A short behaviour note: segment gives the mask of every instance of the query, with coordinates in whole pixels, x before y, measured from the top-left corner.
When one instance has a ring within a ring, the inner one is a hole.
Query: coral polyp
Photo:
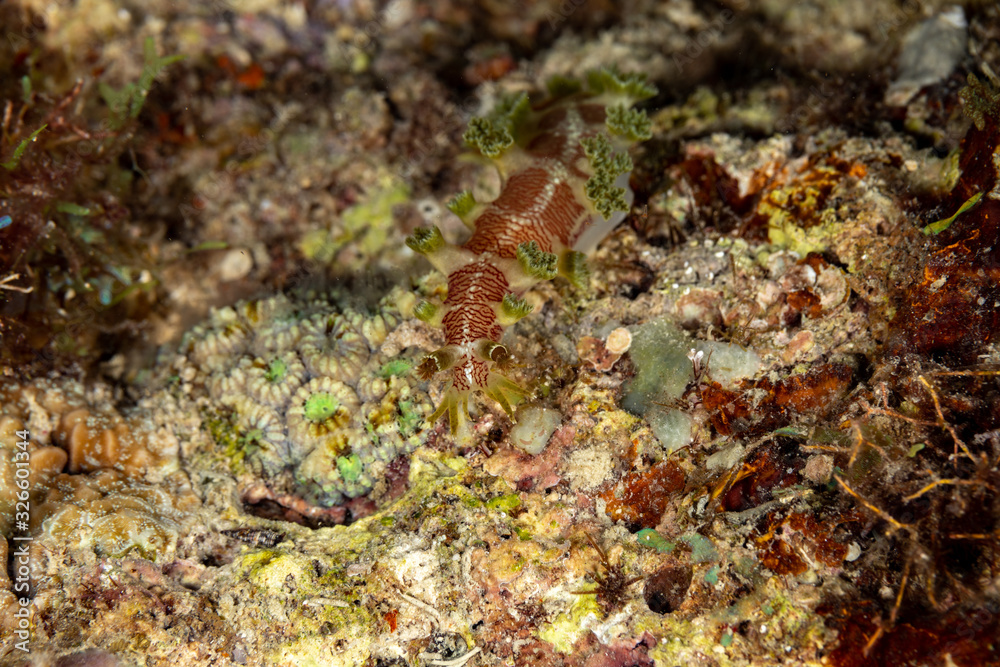
[[[361,325],[361,317],[355,314],[318,314],[302,324],[303,333],[299,346],[306,366],[312,374],[332,377],[342,381],[347,381],[356,377],[369,355],[369,345],[357,325]]]
[[[260,403],[276,408],[284,407],[294,393],[301,385],[307,373],[304,365],[295,352],[286,352],[267,360],[257,358],[246,371],[246,386],[248,394]]]
[[[347,427],[351,420],[352,414],[359,408],[359,401],[353,390],[345,384],[328,378],[317,378],[302,387],[294,396],[287,414],[287,420],[290,437],[296,440],[318,444]]]
[[[238,321],[235,311],[231,308],[224,308],[214,312],[208,323],[196,327],[185,336],[193,359],[202,364],[210,364],[216,362],[220,359],[243,351],[247,343],[247,327],[242,323]]]
[[[239,426],[241,434],[240,441],[242,456],[259,468],[263,465],[267,474],[275,474],[280,472],[289,456],[289,450],[283,418],[275,409],[254,403],[249,398],[235,403],[240,415]]]

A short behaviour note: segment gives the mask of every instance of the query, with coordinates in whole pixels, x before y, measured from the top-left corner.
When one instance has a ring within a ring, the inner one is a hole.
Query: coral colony
[[[251,301],[214,311],[209,321],[189,332],[174,363],[180,384],[207,392],[209,410],[231,415],[209,426],[226,443],[231,460],[280,486],[283,473],[292,472],[285,485],[294,485],[312,501],[328,507],[367,494],[396,456],[408,454],[420,444],[419,427],[432,409],[430,399],[404,371],[409,368],[406,357],[381,350],[388,334],[400,322],[400,314],[391,305],[401,294],[392,293],[371,313],[359,312],[338,302],[335,295],[296,303],[284,296]]]
[[[630,205],[631,193],[626,186],[633,164],[624,149],[632,143],[650,138],[650,122],[644,111],[629,109],[632,104],[657,94],[641,75],[623,75],[612,68],[589,72],[586,85],[561,77],[549,83],[550,99],[532,107],[523,93],[502,101],[487,118],[473,118],[464,139],[495,165],[503,182],[500,195],[491,203],[478,202],[469,191],[458,194],[447,206],[474,231],[461,247],[446,243],[437,227],[418,229],[406,242],[411,249],[421,253],[448,278],[448,294],[442,305],[421,301],[415,312],[419,319],[444,327],[447,345],[425,356],[417,371],[424,380],[441,371],[451,371],[450,384],[431,421],[447,413],[454,433],[467,413],[469,393],[480,390],[498,402],[509,415],[523,390],[503,375],[511,356],[499,341],[504,328],[528,314],[532,307],[520,296],[535,283],[561,275],[577,286],[585,285],[588,275],[583,253],[622,220]]]

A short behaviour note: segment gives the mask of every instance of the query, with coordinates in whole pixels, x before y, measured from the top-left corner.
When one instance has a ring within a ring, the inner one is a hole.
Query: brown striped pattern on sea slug
[[[467,411],[468,396],[474,391],[483,391],[511,414],[513,404],[527,393],[504,376],[510,356],[500,341],[503,329],[531,311],[521,295],[535,283],[561,275],[582,286],[587,276],[581,253],[622,220],[631,200],[626,183],[632,164],[624,150],[633,141],[650,138],[650,124],[644,113],[628,109],[633,102],[653,96],[656,91],[639,76],[626,76],[610,68],[587,74],[587,87],[564,79],[549,87],[553,97],[531,108],[525,95],[504,100],[488,118],[474,118],[464,139],[495,162],[503,181],[500,195],[488,204],[477,203],[469,192],[458,196],[448,205],[474,232],[461,247],[445,242],[437,228],[417,230],[406,245],[426,255],[433,265],[448,277],[448,294],[443,304],[421,303],[415,311],[419,318],[445,327],[446,346],[426,356],[418,371],[427,380],[439,371],[451,371],[450,383],[431,422],[447,412],[454,434]]]
[[[476,221],[476,228],[472,236],[462,247],[478,254],[490,252],[500,257],[515,258],[517,247],[522,243],[534,240],[544,252],[551,252],[556,241],[564,247],[572,246],[572,234],[591,213],[578,203],[569,184],[553,173],[554,167],[527,168],[510,178],[500,196],[492,202]]]

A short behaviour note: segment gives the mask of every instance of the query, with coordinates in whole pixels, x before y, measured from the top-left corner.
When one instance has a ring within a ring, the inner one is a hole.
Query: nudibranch
[[[549,82],[549,98],[532,106],[524,93],[504,99],[488,116],[472,118],[463,140],[495,165],[501,180],[500,194],[491,202],[478,202],[468,190],[455,196],[447,205],[473,232],[462,245],[449,244],[436,227],[418,229],[407,240],[408,247],[422,254],[447,277],[447,295],[443,303],[420,302],[414,312],[419,319],[443,327],[447,345],[425,356],[417,371],[426,380],[439,372],[450,371],[449,385],[430,422],[447,413],[453,434],[467,413],[469,393],[480,390],[500,404],[507,414],[525,391],[505,376],[512,357],[500,341],[504,329],[532,311],[522,294],[536,283],[561,275],[580,288],[586,284],[589,275],[583,255],[625,217],[633,196],[627,185],[632,163],[625,149],[634,142],[650,138],[650,122],[645,112],[630,106],[657,93],[642,75],[624,75],[612,68],[589,72],[585,83],[561,77]]]

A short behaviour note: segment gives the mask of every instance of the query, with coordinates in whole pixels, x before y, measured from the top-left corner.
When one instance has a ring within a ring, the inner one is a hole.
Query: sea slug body
[[[650,138],[650,122],[645,113],[630,106],[657,93],[640,75],[623,75],[612,68],[589,72],[586,85],[563,77],[549,82],[550,98],[532,107],[523,93],[505,100],[486,118],[473,118],[463,139],[497,167],[502,183],[500,195],[490,203],[477,202],[469,191],[457,195],[447,206],[473,230],[468,240],[459,247],[446,242],[437,228],[419,228],[406,242],[410,248],[425,255],[447,278],[447,297],[441,305],[422,301],[414,311],[418,318],[443,327],[447,345],[427,355],[417,370],[425,380],[442,371],[450,371],[450,383],[431,421],[447,413],[453,434],[466,414],[469,394],[480,390],[499,403],[508,414],[524,391],[503,375],[511,357],[500,341],[503,329],[528,314],[531,308],[521,295],[535,283],[561,275],[582,288],[588,276],[583,254],[622,220],[632,201],[627,185],[632,163],[625,150],[631,143]]]

